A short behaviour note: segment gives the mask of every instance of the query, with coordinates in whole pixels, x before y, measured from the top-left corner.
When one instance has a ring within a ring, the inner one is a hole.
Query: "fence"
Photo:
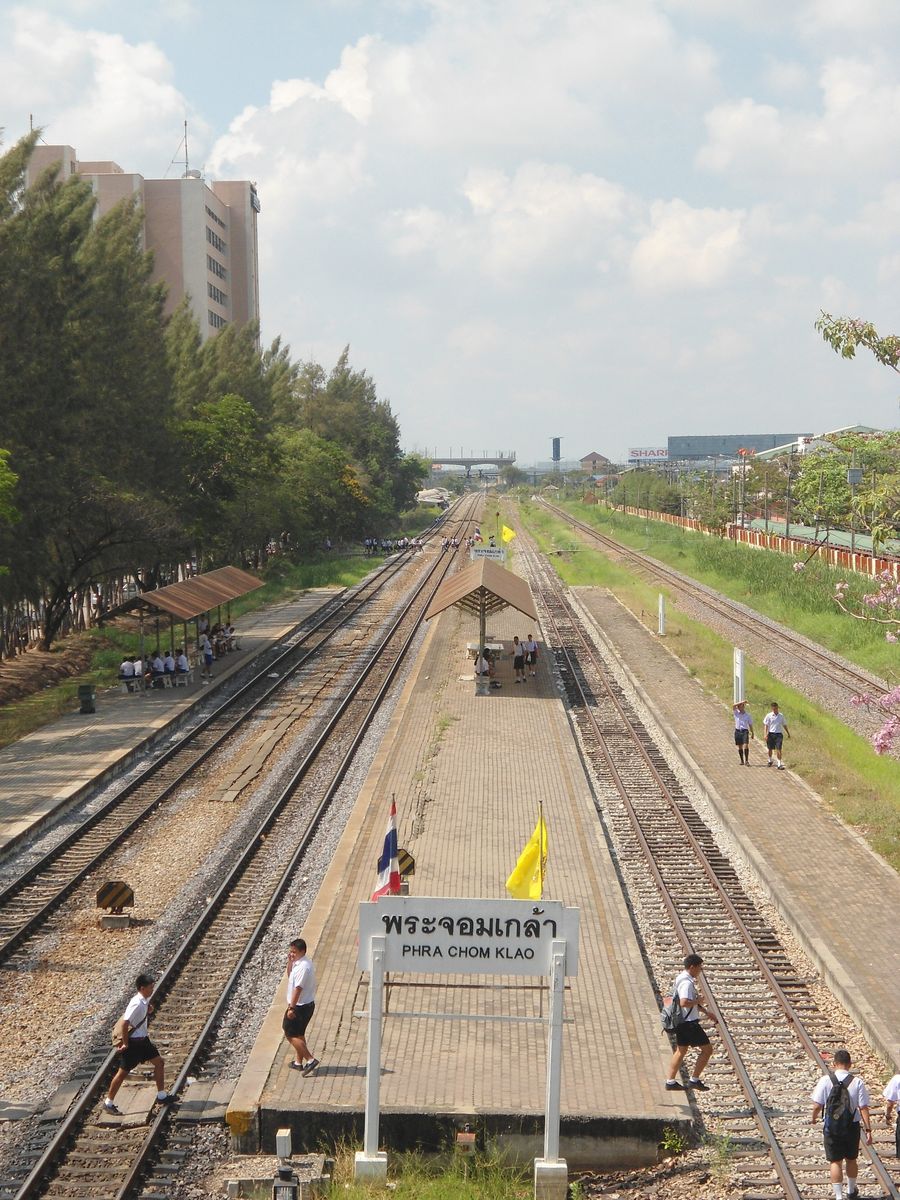
[[[886,572],[896,581],[900,576],[900,559],[829,545],[809,539],[798,538],[729,524],[725,530],[725,536],[736,542],[785,554],[800,559],[807,559],[813,554],[828,565],[874,577]],[[721,536],[721,531],[704,525],[697,520],[676,515],[626,506],[624,512],[641,518],[660,521],[708,535]]]

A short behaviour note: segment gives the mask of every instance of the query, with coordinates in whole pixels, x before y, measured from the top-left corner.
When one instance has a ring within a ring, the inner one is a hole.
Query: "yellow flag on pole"
[[[516,535],[515,531],[505,525],[502,526],[501,536],[504,543],[510,542]]]
[[[542,815],[529,841],[526,845],[506,883],[507,890],[514,899],[541,899],[547,859],[547,829]]]

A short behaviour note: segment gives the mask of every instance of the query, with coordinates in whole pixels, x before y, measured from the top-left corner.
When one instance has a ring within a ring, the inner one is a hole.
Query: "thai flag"
[[[480,527],[475,527],[474,537],[475,541],[479,542],[484,541],[481,534]]]
[[[372,902],[385,895],[396,895],[400,893],[400,876],[398,858],[398,846],[396,826],[396,804],[392,797],[389,819],[381,855],[378,861],[378,875],[376,887],[371,896]]]

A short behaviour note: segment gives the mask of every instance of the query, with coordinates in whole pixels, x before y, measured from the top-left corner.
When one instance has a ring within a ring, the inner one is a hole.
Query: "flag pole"
[[[544,875],[544,863],[543,840],[544,829],[543,814],[543,802],[539,800],[539,862],[541,899],[543,899]]]

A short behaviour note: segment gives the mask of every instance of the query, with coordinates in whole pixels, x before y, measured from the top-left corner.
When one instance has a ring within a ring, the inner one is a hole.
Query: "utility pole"
[[[794,451],[793,445],[789,452],[786,499],[786,504],[785,537],[789,539],[790,535],[791,502],[792,498],[791,492],[792,476],[792,467]]]

